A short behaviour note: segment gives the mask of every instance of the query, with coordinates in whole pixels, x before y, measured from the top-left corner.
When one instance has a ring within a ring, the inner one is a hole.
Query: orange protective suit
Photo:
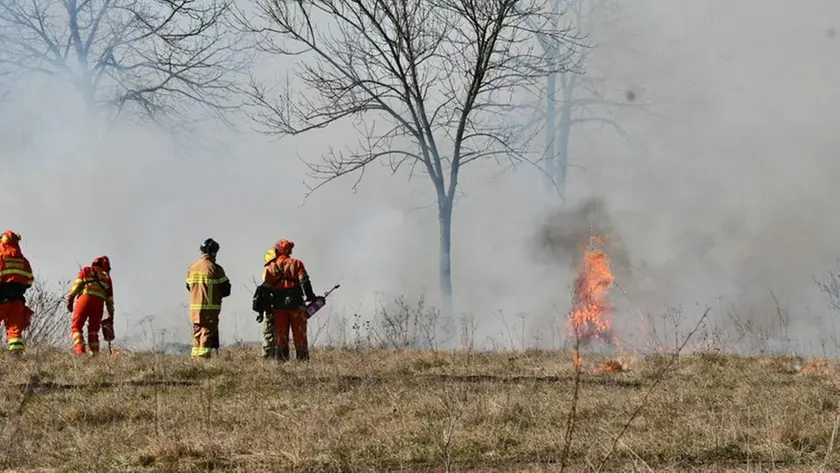
[[[106,331],[106,340],[110,341],[113,337],[114,297],[112,281],[110,275],[110,262],[106,256],[95,259],[92,265],[83,268],[78,274],[67,297],[67,308],[72,314],[71,331],[74,353],[82,356],[85,352],[85,346],[84,327],[87,322],[87,345],[94,356],[100,352],[99,340],[99,332],[104,323],[110,328],[110,332]],[[108,319],[102,320],[106,308],[109,315]]]
[[[0,235],[0,322],[5,323],[7,342],[11,353],[22,353],[25,349],[22,333],[27,324],[27,311],[25,293],[34,282],[34,277],[30,263],[23,255],[19,245],[20,235],[11,231],[7,231]]]
[[[274,318],[276,348],[275,355],[278,360],[285,361],[290,358],[289,331],[291,330],[297,360],[305,361],[309,359],[309,350],[307,332],[307,320],[304,301],[304,295],[307,301],[314,300],[316,296],[313,292],[310,279],[303,262],[290,256],[295,243],[287,240],[281,240],[275,245],[276,257],[264,267],[262,278],[262,286],[267,287],[271,290],[271,296]]]

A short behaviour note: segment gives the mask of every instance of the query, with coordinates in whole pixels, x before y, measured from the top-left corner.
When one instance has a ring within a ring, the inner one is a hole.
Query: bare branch
[[[618,134],[624,138],[627,138],[627,134],[623,127],[618,123],[612,119],[601,117],[587,117],[583,118],[579,118],[573,119],[569,122],[572,124],[595,123],[599,123],[603,125],[607,125],[614,129]]]
[[[114,117],[128,114],[139,120],[179,124],[192,116],[209,115],[225,122],[227,114],[241,106],[234,100],[239,90],[236,80],[252,58],[243,40],[227,21],[232,0],[6,0],[0,4],[0,71],[19,76],[38,73],[59,78],[73,85],[83,99],[89,114],[106,113]]]
[[[639,101],[631,95],[617,100],[608,88],[609,78],[587,69],[592,63],[590,59],[591,54],[603,45],[589,42],[589,36],[600,29],[608,29],[620,22],[625,8],[621,3],[611,0],[551,0],[553,9],[565,11],[570,20],[568,24],[561,27],[559,23],[548,24],[544,29],[559,28],[574,31],[575,38],[588,39],[574,44],[574,55],[558,58],[574,65],[565,71],[547,78],[544,87],[544,99],[541,104],[535,100],[533,106],[542,108],[543,112],[539,118],[546,126],[543,153],[548,174],[556,178],[551,181],[553,186],[559,185],[565,190],[568,169],[572,166],[570,159],[570,145],[573,125],[585,123],[597,123],[609,127],[625,139],[630,139],[612,112],[619,109],[627,109],[643,112],[651,116],[659,115],[648,109],[652,104]],[[541,31],[535,33],[544,55],[549,60],[558,57],[558,53],[549,37]]]
[[[296,72],[296,87],[288,82],[278,94],[253,80],[249,88],[251,116],[267,133],[279,136],[294,135],[339,123],[376,123],[359,132],[365,139],[341,153],[332,151],[310,166],[314,178],[322,180],[315,189],[337,178],[355,172],[376,161],[387,161],[393,173],[406,164],[413,171],[418,164],[430,179],[440,203],[453,201],[461,167],[473,161],[504,158],[522,162],[528,151],[530,134],[505,121],[503,112],[517,106],[511,97],[538,94],[541,80],[548,73],[567,71],[567,62],[560,60],[547,61],[539,49],[533,32],[542,25],[558,24],[542,1],[488,0],[339,0],[291,1],[257,0],[260,13],[259,23],[237,14],[241,26],[256,36],[262,51],[274,55],[300,56],[303,60]],[[552,41],[559,50],[571,39],[568,32],[556,28],[544,31],[543,41]],[[507,96],[507,107],[498,100]]]

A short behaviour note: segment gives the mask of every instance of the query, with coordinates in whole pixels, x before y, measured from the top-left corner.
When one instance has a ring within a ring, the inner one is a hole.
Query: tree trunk
[[[560,194],[565,197],[564,183],[557,180],[558,166],[556,149],[557,127],[557,109],[556,105],[557,85],[557,72],[550,72],[546,78],[546,109],[545,145],[544,156],[546,163],[547,182],[549,192],[554,193],[555,189],[559,190]],[[550,41],[543,43],[544,53],[548,55],[553,63],[557,63],[559,51]],[[559,16],[561,0],[555,0],[551,2],[552,18]],[[552,21],[552,29],[557,31],[557,25]]]
[[[557,158],[555,168],[555,174],[552,176],[556,181],[561,194],[565,199],[566,195],[567,180],[569,161],[570,142],[573,123],[573,114],[574,100],[577,83],[577,76],[573,74],[567,73],[562,76],[562,104],[559,111],[559,122],[556,126],[556,132],[557,141],[556,146]]]
[[[98,118],[98,113],[95,95],[95,91],[91,81],[90,73],[84,73],[82,78],[78,82],[76,87],[84,102],[85,114],[85,118],[88,125],[92,127],[95,127],[99,125],[97,122]]]
[[[447,319],[453,316],[453,305],[452,298],[453,292],[452,285],[451,262],[451,234],[452,222],[453,200],[454,196],[444,196],[438,206],[439,210],[439,258],[440,262],[439,273],[439,279],[443,308],[443,318]]]
[[[556,96],[556,74],[552,73],[547,76],[546,83],[546,117],[544,158],[546,163],[546,173],[548,177],[548,188],[549,192],[553,192],[555,185],[560,185],[556,180],[556,163],[555,140],[557,135],[556,116],[557,115],[555,98]]]
[[[556,162],[554,178],[561,194],[565,199],[566,191],[568,166],[569,148],[571,134],[572,120],[572,106],[570,101],[565,101],[561,107],[559,123],[557,127],[557,133],[558,137]]]

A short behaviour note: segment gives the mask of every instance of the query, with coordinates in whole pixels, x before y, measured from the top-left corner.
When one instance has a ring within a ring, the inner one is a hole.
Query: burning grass
[[[614,279],[609,263],[609,257],[605,252],[598,249],[596,245],[603,243],[603,238],[594,236],[590,238],[589,244],[583,251],[583,260],[578,267],[577,274],[574,284],[572,307],[567,319],[570,325],[570,333],[579,347],[586,347],[596,341],[600,341],[614,346],[616,342],[611,325],[610,316],[613,310],[613,306],[608,297],[608,293],[613,283]]]
[[[17,471],[145,471],[149,472],[248,471],[441,471],[448,460],[458,471],[557,471],[576,373],[568,354],[538,351],[494,354],[387,351],[315,350],[311,364],[277,365],[261,360],[257,350],[226,350],[221,358],[201,361],[163,355],[122,353],[119,357],[81,360],[64,353],[45,354],[39,367],[32,352],[24,361],[1,357],[0,419],[4,427],[0,454],[7,455],[3,467]],[[604,471],[758,471],[770,469],[793,471],[839,471],[840,460],[836,449],[840,370],[834,363],[780,358],[743,358],[713,354],[680,357],[621,438]],[[633,360],[610,360],[588,356],[581,376],[575,435],[571,444],[568,471],[591,471],[599,463],[668,360],[662,356]],[[17,417],[24,385],[37,372],[37,384]]]

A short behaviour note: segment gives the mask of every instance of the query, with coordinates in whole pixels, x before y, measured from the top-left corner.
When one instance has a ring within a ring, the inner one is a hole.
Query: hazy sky
[[[608,95],[619,102],[629,88],[657,114],[621,109],[614,114],[629,134],[626,141],[607,128],[577,128],[573,137],[568,206],[596,195],[608,200],[612,220],[631,257],[632,276],[621,284],[643,308],[657,314],[672,304],[684,304],[689,319],[700,313],[694,306],[728,296],[746,317],[769,323],[775,316],[769,289],[789,304],[801,345],[817,338],[816,317],[830,314],[812,280],[835,268],[840,252],[840,224],[835,216],[840,168],[834,113],[840,105],[840,40],[830,33],[840,26],[840,3],[830,1],[764,2],[634,0],[619,28],[596,31],[593,37],[605,45],[591,54],[591,71],[608,76]],[[142,337],[141,318],[154,314],[154,327],[174,341],[190,342],[183,277],[205,237],[220,241],[219,261],[233,279],[233,296],[224,302],[222,341],[258,340],[261,330],[250,310],[252,279],[259,277],[264,252],[280,237],[290,238],[310,271],[318,293],[342,283],[320,318],[359,315],[371,319],[378,298],[437,290],[437,220],[428,181],[422,175],[407,183],[406,173],[390,178],[387,169],[372,168],[355,194],[352,177],[319,191],[302,206],[306,169],[297,156],[314,160],[329,147],[354,140],[353,131],[344,126],[274,142],[246,129],[236,135],[218,130],[213,135],[229,147],[221,156],[173,154],[164,139],[136,126],[117,128],[96,146],[81,125],[78,102],[59,88],[28,80],[16,87],[15,101],[0,108],[0,155],[4,163],[0,225],[24,234],[23,248],[41,279],[51,282],[73,278],[79,266],[104,253],[112,258],[116,295],[118,336]],[[565,262],[547,260],[534,251],[534,236],[559,203],[538,184],[539,175],[525,167],[502,174],[499,167],[483,166],[464,171],[463,190],[455,211],[454,284],[459,310],[473,312],[478,321],[478,343],[506,343],[507,331],[493,311],[503,310],[512,326],[517,311],[527,312],[528,333],[568,308],[570,273]],[[617,292],[622,330],[637,331],[635,309]],[[280,59],[263,65],[279,75],[294,63]]]

